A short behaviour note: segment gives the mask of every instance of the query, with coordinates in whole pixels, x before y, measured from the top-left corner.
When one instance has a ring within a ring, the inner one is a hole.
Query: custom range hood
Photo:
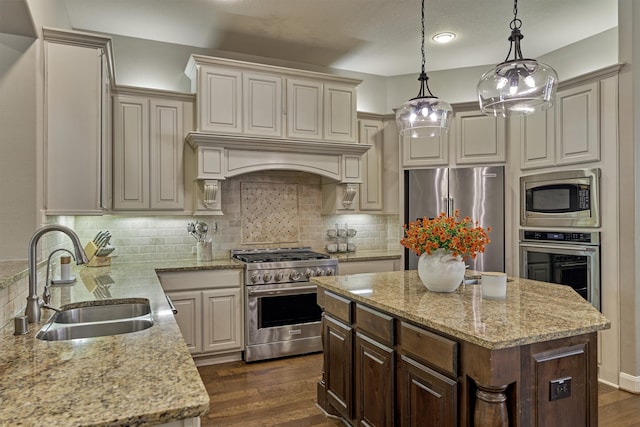
[[[223,135],[201,132],[190,132],[185,140],[193,150],[193,158],[195,174],[197,201],[196,212],[214,214],[221,213],[220,195],[219,186],[221,181],[227,178],[251,172],[277,170],[291,170],[313,173],[321,176],[330,182],[342,183],[348,186],[362,182],[362,173],[361,156],[372,146],[367,144],[285,139],[240,135]]]

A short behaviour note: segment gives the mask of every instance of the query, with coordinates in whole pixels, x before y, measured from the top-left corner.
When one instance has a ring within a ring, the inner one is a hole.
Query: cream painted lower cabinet
[[[158,273],[163,288],[177,310],[175,317],[188,347],[198,366],[241,359],[241,353],[244,347],[243,326],[243,315],[242,270],[231,269],[229,270],[203,270],[197,271],[163,272]]]

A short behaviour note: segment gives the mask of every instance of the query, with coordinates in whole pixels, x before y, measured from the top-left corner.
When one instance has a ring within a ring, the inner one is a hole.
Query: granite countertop
[[[481,285],[463,285],[454,293],[439,293],[428,291],[418,277],[416,270],[381,273],[372,273],[343,276],[311,278],[312,282],[329,291],[439,332],[490,349],[507,348],[583,334],[610,328],[610,321],[568,286],[559,285],[512,277],[507,284],[507,298],[502,300],[482,299]]]
[[[149,329],[127,334],[76,340],[47,342],[35,338],[36,333],[53,312],[43,309],[43,322],[30,325],[30,333],[15,337],[12,322],[0,330],[0,370],[2,377],[0,392],[0,425],[62,426],[75,425],[91,426],[150,425],[199,416],[208,412],[209,398],[157,278],[156,271],[243,268],[242,264],[230,259],[208,262],[176,261],[124,264],[95,268],[80,266],[71,270],[78,280],[72,285],[52,286],[52,305],[59,307],[73,302],[117,298],[149,298],[155,324]]]

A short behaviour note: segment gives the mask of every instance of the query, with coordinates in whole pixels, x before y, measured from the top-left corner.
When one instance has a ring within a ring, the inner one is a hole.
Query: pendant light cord
[[[418,78],[420,82],[420,89],[417,96],[412,99],[423,98],[436,98],[431,92],[428,86],[428,77],[425,70],[426,61],[425,48],[425,0],[422,0],[421,5],[421,53],[422,57],[421,68],[421,72]]]
[[[421,53],[422,57],[421,68],[422,74],[425,74],[426,55],[425,54],[425,17],[424,8],[425,10],[424,4],[425,0],[422,0],[421,15]]]
[[[514,0],[513,13],[514,16],[510,23],[511,34],[509,38],[510,44],[509,50],[504,62],[509,62],[524,59],[521,51],[520,42],[524,37],[521,32],[520,29],[522,25],[522,21],[517,17],[518,12],[517,1],[518,0]],[[508,60],[512,52],[515,54],[513,60]]]

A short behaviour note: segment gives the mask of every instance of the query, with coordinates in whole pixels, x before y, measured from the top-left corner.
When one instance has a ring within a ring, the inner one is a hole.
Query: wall
[[[342,228],[347,224],[349,228],[355,228],[359,233],[351,241],[356,244],[358,251],[398,250],[401,228],[398,215],[320,215],[322,203],[322,186],[320,177],[309,173],[286,171],[249,173],[222,181],[222,216],[200,216],[196,217],[171,215],[106,215],[101,217],[85,216],[49,218],[49,222],[59,222],[72,227],[84,242],[90,241],[100,230],[109,230],[113,236],[111,243],[116,247],[117,262],[129,262],[196,258],[192,250],[197,241],[187,233],[187,224],[196,220],[206,222],[211,231],[216,223],[218,232],[208,234],[212,237],[214,258],[228,258],[231,249],[243,248],[309,246],[321,251],[329,241],[326,235],[327,229],[334,228],[336,223]],[[283,186],[293,187],[297,194],[292,203],[271,200],[274,192]],[[67,243],[63,240],[47,242],[49,247]],[[264,211],[257,217],[250,215],[263,207]],[[252,185],[261,191],[247,191],[248,185]],[[294,239],[289,230],[294,227]]]
[[[619,238],[620,297],[619,304],[620,336],[620,386],[640,394],[640,265],[636,259],[640,249],[640,172],[637,166],[640,162],[640,96],[640,67],[633,65],[634,61],[640,59],[640,8],[637,2],[630,0],[619,0],[620,42],[620,61],[627,64],[621,69],[619,86],[620,102],[619,110],[620,146],[620,175],[621,195],[618,215],[620,231]]]
[[[40,224],[39,211],[41,207],[41,178],[42,145],[43,77],[41,39],[19,35],[0,33],[0,130],[0,235],[0,259],[26,259],[27,244],[31,235]],[[54,26],[67,29],[69,25],[63,0],[27,0],[28,14],[12,24],[23,28],[13,28],[18,34],[40,34],[42,26]]]
[[[40,43],[29,37],[5,34],[0,34],[0,130],[0,196],[0,259],[24,259],[26,255],[26,243],[37,224],[37,192],[36,145],[38,137],[37,117],[38,109],[36,104],[38,83],[36,69],[40,47]],[[19,246],[14,242],[25,242]]]

